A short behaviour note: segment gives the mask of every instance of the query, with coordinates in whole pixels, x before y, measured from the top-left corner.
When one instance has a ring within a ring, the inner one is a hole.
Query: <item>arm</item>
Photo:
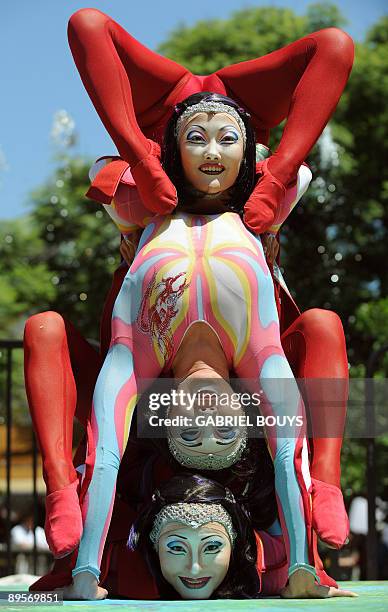
[[[128,266],[130,267],[134,259],[141,235],[141,231],[142,230],[132,233],[130,238],[124,237],[120,245],[120,251],[121,255]]]

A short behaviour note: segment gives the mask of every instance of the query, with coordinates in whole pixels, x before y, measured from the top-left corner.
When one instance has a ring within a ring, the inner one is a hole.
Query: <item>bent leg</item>
[[[87,411],[90,410],[90,386],[97,375],[98,355],[74,328],[55,312],[45,312],[30,317],[26,324],[24,337],[26,390],[32,419],[42,456],[44,479],[47,487],[46,510],[46,533],[50,548],[55,556],[62,556],[70,552],[77,546],[82,530],[82,524],[77,492],[78,478],[72,462],[72,448],[73,418],[76,411],[77,393],[73,369],[81,392],[78,403],[78,415],[83,423]],[[83,387],[82,373],[86,373],[86,383]]]
[[[331,311],[312,309],[302,314],[282,336],[282,344],[297,377],[305,380],[305,392],[313,433],[313,456],[311,468],[313,487],[313,519],[314,527],[321,539],[336,547],[342,546],[347,538],[349,526],[340,486],[340,460],[348,393],[348,366],[344,334],[340,318]]]
[[[85,87],[104,125],[116,145],[121,156],[132,165],[145,158],[151,147],[141,130],[157,125],[166,120],[166,115],[171,109],[171,104],[167,102],[168,96],[181,80],[190,74],[186,69],[148,49],[136,40],[107,15],[95,9],[81,9],[70,18],[68,31],[69,43],[75,62]]]
[[[50,311],[31,316],[26,323],[24,338],[25,364],[25,382],[30,411],[42,455],[44,479],[49,493],[61,488],[75,480],[76,475],[72,462],[72,440],[74,415],[84,426],[91,407],[91,403],[94,386],[100,366],[100,359],[98,354],[69,321],[65,321],[58,313]]]
[[[71,366],[64,322],[61,316],[54,312],[45,312],[30,317],[26,323],[24,339],[25,361],[25,378],[26,388],[32,420],[42,454],[44,479],[49,493],[65,486],[76,479],[76,473],[72,464],[72,430],[76,401],[76,388]]]
[[[282,336],[282,344],[297,378],[306,379],[306,392],[308,405],[312,407],[310,414],[314,436],[313,445],[312,476],[333,485],[340,486],[340,458],[342,439],[345,423],[348,392],[348,365],[344,333],[339,317],[331,311],[316,309],[311,309],[300,316]],[[326,429],[329,437],[321,437]]]
[[[275,153],[270,159],[268,166],[272,174],[285,185],[295,178],[298,169],[309,153],[334,111],[348,79],[354,58],[354,46],[350,36],[336,28],[329,28],[311,34],[285,47],[260,58],[232,65],[216,72],[226,87],[229,95],[236,98],[251,112],[259,133],[263,134],[286,118],[287,120],[279,146]]]

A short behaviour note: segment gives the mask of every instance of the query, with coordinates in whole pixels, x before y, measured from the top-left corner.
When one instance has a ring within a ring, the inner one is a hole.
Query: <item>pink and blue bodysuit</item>
[[[304,410],[296,382],[281,346],[278,315],[275,302],[273,281],[265,258],[260,238],[249,232],[237,214],[231,212],[215,215],[198,215],[177,212],[173,215],[150,217],[143,232],[134,261],[127,273],[113,309],[111,345],[96,384],[93,400],[92,426],[96,449],[94,470],[83,508],[84,529],[73,575],[87,570],[99,578],[101,560],[114,502],[117,473],[127,442],[132,418],[139,396],[142,379],[154,379],[169,368],[189,327],[199,321],[207,323],[220,339],[230,369],[239,377],[259,381],[267,399],[260,408],[263,415],[285,415],[284,399],[273,384],[274,379],[287,380],[286,415],[303,417]],[[288,437],[276,430],[267,438],[275,469],[275,486],[278,499],[280,520],[287,548],[290,574],[302,567],[314,573],[309,552],[309,538],[306,528],[310,483],[306,440],[296,427]],[[307,188],[311,174],[306,168],[300,177],[288,212]],[[121,206],[108,207],[121,232],[131,225]]]

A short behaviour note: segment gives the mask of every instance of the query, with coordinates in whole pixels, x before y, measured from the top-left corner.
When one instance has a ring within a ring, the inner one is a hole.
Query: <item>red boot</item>
[[[345,507],[342,493],[340,488],[334,485],[312,478],[312,524],[314,529],[321,540],[334,548],[339,549],[346,544],[349,533],[349,521]]]
[[[82,519],[78,493],[78,479],[64,488],[49,494],[46,497],[46,509],[45,532],[49,547],[54,557],[59,559],[69,554],[78,546],[82,533]]]
[[[98,356],[83,338],[55,312],[45,312],[30,317],[26,323],[24,340],[26,389],[35,432],[37,436],[42,457],[43,475],[47,488],[45,529],[49,546],[55,557],[61,557],[68,554],[77,547],[82,534],[82,521],[80,505],[77,493],[78,479],[72,460],[72,445],[73,419],[77,403],[77,394],[69,349],[70,345],[75,370],[78,378],[82,378],[84,388],[79,390],[78,403],[85,413],[91,402],[91,395],[99,361]],[[80,410],[77,413],[83,423],[85,419]],[[76,365],[81,363],[82,369]]]

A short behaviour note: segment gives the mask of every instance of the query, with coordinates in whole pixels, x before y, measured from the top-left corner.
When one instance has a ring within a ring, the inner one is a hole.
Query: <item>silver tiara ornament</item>
[[[177,443],[175,438],[173,438],[168,431],[168,445],[171,453],[177,462],[183,466],[196,469],[213,470],[218,470],[227,468],[236,463],[241,457],[247,445],[247,434],[246,429],[243,429],[239,438],[239,443],[228,455],[219,455],[210,453],[201,455],[191,455],[184,453]]]
[[[149,537],[154,546],[155,550],[158,550],[158,544],[161,532],[165,525],[169,523],[178,523],[196,529],[208,523],[213,522],[219,523],[224,527],[233,546],[237,536],[235,529],[234,529],[231,517],[221,504],[191,503],[179,503],[166,506],[156,515]]]
[[[232,107],[221,102],[209,101],[202,101],[187,108],[178,119],[176,125],[176,137],[179,137],[183,124],[191,117],[200,112],[209,113],[227,113],[235,119],[239,127],[242,134],[244,148],[246,144],[246,129],[244,123],[236,110]]]

